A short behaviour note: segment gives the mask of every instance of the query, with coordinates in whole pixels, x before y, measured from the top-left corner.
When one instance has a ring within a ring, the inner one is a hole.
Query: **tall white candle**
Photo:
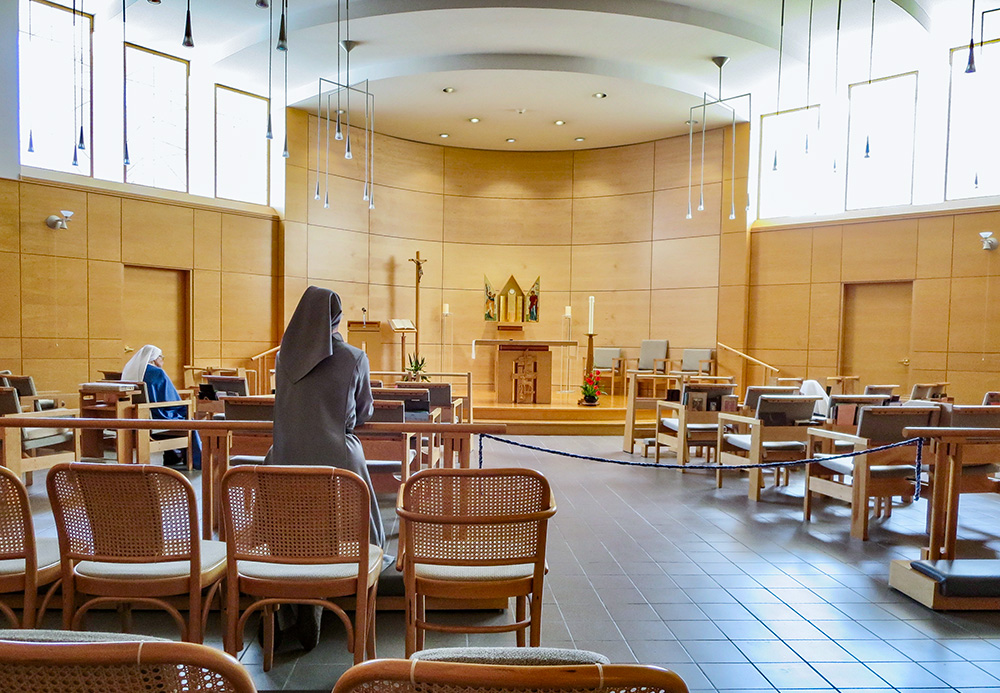
[[[572,317],[572,313],[571,306],[567,305],[566,307],[565,305],[565,317]]]
[[[450,307],[448,303],[444,303],[443,306],[443,314],[448,315],[450,315]]]
[[[588,330],[588,334],[594,334],[594,315],[595,297],[590,295],[589,300],[589,313]]]

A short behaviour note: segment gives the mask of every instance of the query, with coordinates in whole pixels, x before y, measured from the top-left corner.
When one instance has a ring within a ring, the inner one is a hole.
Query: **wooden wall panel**
[[[87,210],[87,193],[76,190],[68,190],[55,186],[23,183],[20,194],[20,249],[22,253],[81,258],[87,258],[88,215]],[[53,230],[46,225],[45,220],[50,215],[59,215],[64,210],[75,212],[66,229]]]
[[[746,336],[747,306],[747,297],[746,286],[721,286],[718,291],[718,322],[717,337],[719,341],[731,347],[742,350],[745,346]]]
[[[444,148],[380,135],[375,135],[374,150],[377,165],[374,172],[376,184],[436,194],[444,194]]]
[[[222,336],[224,357],[246,358],[252,354],[241,354],[236,351],[226,352],[226,342],[249,342],[270,344],[274,338],[273,329],[274,322],[272,285],[273,281],[271,277],[247,274],[230,273],[222,273]]]
[[[193,325],[194,331],[193,338],[195,342],[221,341],[222,337],[221,326],[221,316],[219,308],[222,304],[222,273],[208,270],[195,270],[192,277],[193,285]]]
[[[17,253],[20,249],[20,184],[16,181],[0,179],[0,252],[10,252]]]
[[[222,270],[222,213],[203,210],[195,210],[194,217],[194,256],[193,267],[198,269],[213,270]]]
[[[193,225],[194,212],[191,208],[125,198],[122,203],[122,260],[127,264],[180,268],[189,268],[193,266],[194,238]]]
[[[283,221],[281,225],[281,241],[279,245],[282,255],[281,274],[286,277],[306,277],[308,273],[308,228],[306,224],[299,222]]]
[[[22,349],[23,359],[88,359],[89,346],[87,338],[64,338],[59,340],[39,338],[22,339]]]
[[[0,337],[9,338],[19,338],[21,334],[21,318],[23,301],[21,283],[21,268],[20,257],[17,253],[0,252],[0,293],[3,297],[3,310],[0,310]]]
[[[249,218],[232,214],[223,214],[221,232],[222,258],[222,271],[266,275],[271,276],[274,272],[276,224],[271,219]]]
[[[369,283],[376,284],[404,286],[411,290],[415,283],[415,263],[408,261],[416,256],[416,252],[420,251],[422,259],[428,260],[423,264],[424,273],[421,283],[423,288],[440,288],[442,284],[443,269],[442,264],[442,243],[393,238],[371,235],[369,239]]]
[[[351,231],[313,226],[308,226],[308,277],[320,279],[365,282],[369,281],[368,266],[368,238],[366,234]]]
[[[946,216],[923,218],[918,220],[918,247],[916,277],[922,278],[947,277],[952,276],[952,254],[953,232],[956,222],[956,217],[950,215]],[[971,242],[969,247],[976,247],[975,243]],[[974,239],[978,236],[974,235],[970,239]]]
[[[950,324],[948,349],[953,352],[1000,352],[1000,301],[990,300],[989,296],[1000,296],[1000,277],[987,278],[983,277],[961,278],[955,277],[951,282],[950,318],[946,324]]]
[[[81,337],[88,334],[87,293],[78,288],[87,286],[87,261],[83,259],[23,254],[21,260],[22,337],[63,338]]]
[[[313,199],[317,174],[303,167],[291,166],[285,166],[285,174],[286,198],[283,219],[287,221],[293,221],[305,223],[309,221],[309,201]],[[325,185],[321,190],[321,195],[325,195],[326,191]],[[307,192],[312,185],[313,191]]]
[[[749,246],[750,236],[745,234],[721,234],[720,240],[719,283],[723,286],[747,286],[749,279],[749,270],[750,250]]]
[[[809,283],[811,274],[812,232],[807,229],[751,234],[751,258],[750,283],[755,285],[772,284],[792,284]]]
[[[670,340],[671,354],[679,354],[685,348],[708,348],[714,346],[717,340],[717,327],[716,320],[720,290],[716,288],[695,288],[693,289],[668,289],[651,291],[650,327],[649,332],[651,338],[666,338]]]
[[[843,226],[842,267],[842,279],[846,282],[861,282],[891,280],[905,280],[913,277],[916,265],[917,245],[917,221],[913,219],[903,219],[852,224]]]
[[[441,195],[389,187],[378,185],[376,189],[376,207],[371,212],[371,233],[377,235],[397,237],[440,242],[443,238],[443,208]]]
[[[1000,260],[995,256],[1000,255],[997,251],[983,251],[979,235],[980,231],[993,231],[995,238],[1000,236],[1000,211],[983,213],[958,215],[954,217],[954,226],[952,276],[961,276],[966,277],[975,276],[1000,275]]]
[[[590,294],[595,297],[595,345],[602,346],[638,347],[643,339],[649,338],[650,330],[649,318],[651,295],[650,291],[572,291],[571,300],[573,316],[573,333],[581,344],[586,345],[586,332],[588,316],[588,303]]]
[[[25,374],[30,374],[35,378],[36,388],[70,394],[79,392],[79,383],[89,382],[93,377],[88,359],[72,359],[61,358],[57,359],[22,359],[22,369]]]
[[[839,282],[841,278],[842,250],[842,226],[830,226],[813,229],[811,278],[813,282]]]
[[[444,148],[444,194],[451,195],[523,199],[532,198],[569,198],[572,194],[572,178],[573,156],[572,152],[506,152]]]
[[[123,315],[124,268],[120,262],[89,261],[88,266],[88,330],[82,334],[89,334],[90,338],[120,340],[122,336],[122,322],[129,317]],[[151,307],[156,298],[151,296]]]
[[[345,159],[347,132],[346,122],[342,121],[342,131],[346,139],[335,141],[335,123],[331,121],[329,148],[329,175],[350,178],[357,181],[364,181],[365,161],[364,153],[365,141],[364,132],[356,127],[350,127],[352,159]],[[310,116],[310,125],[308,133],[308,169],[326,174],[327,146],[325,129],[320,132],[320,145],[317,152],[317,142],[316,119]],[[310,179],[310,191],[314,192],[315,181]]]
[[[808,345],[810,350],[819,350],[837,352],[841,325],[841,314],[842,285],[838,283],[817,283],[811,285],[810,292]]]
[[[948,348],[948,330],[941,327],[949,324],[951,279],[946,278],[917,280],[913,282],[911,330],[911,348],[915,351],[947,352]]]
[[[444,240],[448,242],[471,243],[487,243],[505,245],[568,245],[571,239],[572,227],[572,201],[568,199],[527,199],[484,198],[444,196]]]
[[[654,211],[653,236],[654,240],[695,236],[716,235],[720,234],[720,219],[722,204],[722,185],[717,183],[710,183],[705,185],[705,210],[700,212],[696,209],[700,200],[698,187],[691,191],[691,201],[692,219],[687,219],[688,190],[683,188],[656,191],[654,199]]]
[[[808,347],[810,285],[763,285],[751,287],[750,298],[750,319],[749,342],[755,353],[765,350],[804,350]]]
[[[307,194],[308,214],[308,224],[344,229],[367,233],[369,220],[369,203],[363,200],[363,182],[356,180],[331,175],[329,179],[329,208],[324,208],[324,204],[326,192],[324,188],[321,192],[322,199],[316,201],[311,191]]]
[[[120,262],[121,258],[121,228],[122,224],[121,209],[121,199],[114,196],[90,193],[86,196],[88,201],[87,228],[88,256],[90,259]]]
[[[634,145],[602,149],[578,151],[573,156],[573,196],[577,198],[647,192],[653,190],[654,146],[653,142]]]
[[[484,274],[489,277],[495,289],[500,289],[511,275],[515,276],[524,291],[537,277],[541,277],[541,291],[570,291],[570,269],[571,251],[568,246],[503,246],[453,243],[444,243],[444,288],[463,289],[476,289],[482,292]]]
[[[653,197],[651,193],[638,193],[634,194],[574,199],[572,203],[572,244],[578,245],[607,243],[612,240],[616,242],[650,241],[653,216]]]
[[[652,245],[652,278],[650,285],[652,289],[706,287],[717,287],[719,282],[719,236],[710,236],[654,241]]]
[[[655,142],[655,186],[657,190],[673,188],[687,187],[689,180],[689,137],[684,135]],[[723,130],[708,131],[705,139],[704,178],[705,182],[717,182],[722,181],[724,137]],[[691,180],[693,184],[699,184],[701,180],[702,165],[701,148],[702,139],[700,131],[695,131],[693,139],[693,156],[691,162]]]
[[[573,286],[588,287],[596,291],[621,290],[639,290],[648,289],[650,285],[651,253],[651,245],[648,241],[638,243],[618,243],[607,245],[578,245],[572,247],[572,274],[571,281]]]

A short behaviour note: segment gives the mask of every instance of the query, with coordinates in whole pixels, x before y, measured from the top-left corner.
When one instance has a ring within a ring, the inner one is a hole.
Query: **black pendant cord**
[[[975,0],[972,0],[971,17],[970,33],[969,54],[967,66],[965,72],[968,73],[974,73],[976,70],[974,52],[974,45],[975,11]]]
[[[76,138],[78,123],[78,99],[79,95],[78,76],[78,72],[76,64],[77,35],[76,24],[77,15],[76,0],[73,0],[72,7],[72,54],[71,58],[73,77],[74,82],[73,87],[73,115],[74,119],[73,134],[74,136],[72,166],[78,166],[78,146]]]
[[[287,120],[288,96],[288,60],[287,33],[286,36],[286,48],[284,52],[284,85],[283,108],[284,119],[286,124],[282,157],[288,159],[290,156],[288,145]],[[284,0],[284,13],[287,18],[287,0]],[[287,31],[287,22],[286,24],[286,33]]]
[[[29,55],[33,55],[32,44],[33,39],[32,16],[32,5],[34,0],[28,0],[28,51]],[[34,153],[33,134],[33,127],[29,124],[29,132],[28,153]]]
[[[336,120],[335,139],[339,140],[343,138],[341,127],[341,97],[342,91],[341,52],[343,49],[341,41],[341,0],[337,0],[337,45],[336,49],[337,55],[337,80],[338,84],[337,95],[337,109]]]
[[[806,86],[807,96],[806,103],[807,107],[811,105],[811,61],[813,34],[814,0],[810,0],[809,11],[808,36],[807,49],[807,81]]]
[[[835,99],[838,103],[840,90],[839,81],[839,60],[842,14],[843,0],[838,0],[836,31],[835,54]],[[837,173],[837,158],[835,153],[833,161],[833,172]]]
[[[785,0],[781,1],[781,11],[779,33],[779,54],[778,59],[777,82],[776,105],[776,112],[780,112],[780,93],[782,73],[783,51],[784,24],[785,20]]]
[[[874,40],[875,26],[876,4],[876,0],[872,0],[871,26],[870,37],[869,66],[868,84],[870,85],[872,81],[872,68],[873,62]]]
[[[273,22],[273,5],[269,4],[269,31],[267,47],[268,59],[268,88],[266,138],[269,140],[273,139],[271,102],[272,98],[272,64]]]
[[[126,10],[127,0],[122,0],[122,47],[123,69],[122,73],[123,77],[122,91],[123,97],[123,167],[128,167],[130,163],[127,132],[128,128],[127,109],[127,84],[126,61],[127,42],[126,31],[127,26],[126,15]]]
[[[352,159],[350,123],[351,94],[350,71],[350,58],[351,54],[350,45],[350,13],[349,6],[350,0],[345,0],[345,16],[346,20],[345,29],[345,41],[348,48],[346,51],[346,76],[345,80],[346,94],[346,107],[345,120],[346,124],[345,143],[345,159]]]
[[[86,150],[86,143],[84,133],[84,105],[86,101],[85,94],[85,81],[84,62],[85,48],[89,34],[85,21],[86,15],[84,7],[85,0],[80,0],[80,20],[81,28],[79,65],[80,81],[80,117],[78,149],[82,150]]]

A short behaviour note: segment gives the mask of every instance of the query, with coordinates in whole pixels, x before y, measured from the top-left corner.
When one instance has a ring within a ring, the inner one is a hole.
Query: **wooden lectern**
[[[365,352],[368,356],[371,370],[385,370],[382,362],[383,350],[383,341],[380,321],[348,321],[348,334],[347,343]]]

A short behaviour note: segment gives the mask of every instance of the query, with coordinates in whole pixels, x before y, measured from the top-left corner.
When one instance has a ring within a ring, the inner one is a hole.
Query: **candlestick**
[[[594,333],[594,317],[595,297],[590,295],[589,300],[589,314],[588,329],[588,333]]]

